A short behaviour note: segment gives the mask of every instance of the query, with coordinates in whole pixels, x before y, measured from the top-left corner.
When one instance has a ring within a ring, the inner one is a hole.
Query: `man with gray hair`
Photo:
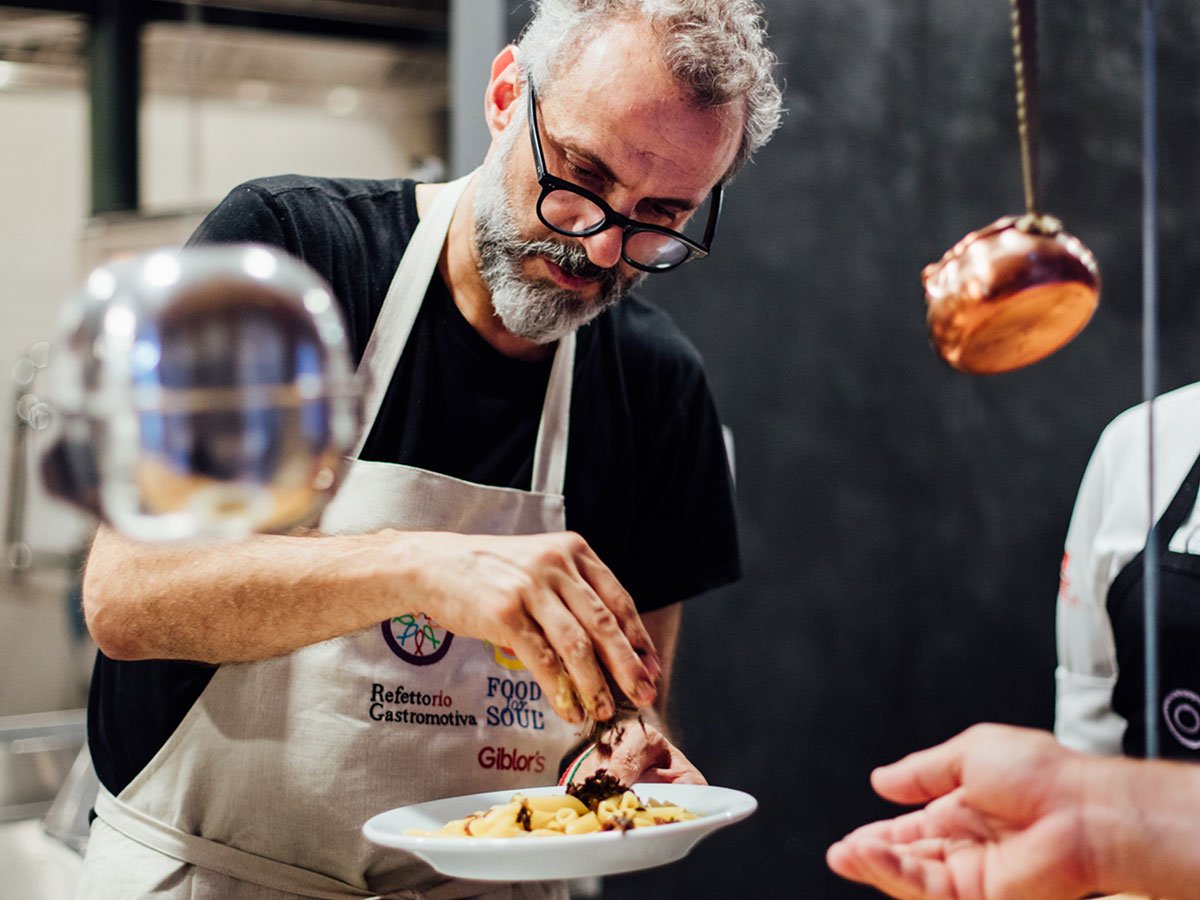
[[[207,217],[193,243],[256,241],[278,246],[313,266],[332,286],[367,384],[365,427],[338,493],[311,534],[256,537],[234,546],[143,547],[101,528],[85,572],[84,611],[100,650],[90,700],[90,746],[101,782],[80,897],[534,897],[562,895],[559,883],[488,884],[447,879],[413,856],[365,841],[361,824],[388,808],[484,790],[517,790],[606,769],[622,781],[704,781],[665,735],[662,720],[683,601],[740,576],[730,477],[719,421],[696,351],[661,312],[630,292],[650,274],[665,272],[713,251],[722,194],[730,179],[777,127],[781,102],[759,8],[747,0],[541,0],[522,38],[494,59],[483,109],[493,140],[481,169],[449,185],[282,176],[242,184]],[[598,744],[586,726],[635,711],[643,724],[612,728]]]

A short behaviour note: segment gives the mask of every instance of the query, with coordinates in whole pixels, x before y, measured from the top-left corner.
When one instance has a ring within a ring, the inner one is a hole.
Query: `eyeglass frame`
[[[571,237],[590,237],[616,224],[622,231],[621,257],[631,267],[653,274],[670,271],[694,259],[701,259],[709,255],[720,212],[724,186],[719,181],[712,190],[708,218],[703,237],[699,242],[671,229],[631,219],[616,211],[599,196],[583,187],[556,176],[548,172],[538,126],[536,93],[531,79],[526,75],[525,82],[528,98],[528,121],[537,179],[541,192],[536,204],[536,211],[540,221],[556,233]],[[547,220],[542,211],[543,202],[548,195],[558,189],[572,193],[594,204],[605,216],[595,225],[578,232],[565,231]],[[626,254],[626,245],[630,235],[645,232],[661,234],[681,242],[689,252],[680,262],[656,267],[633,260]]]

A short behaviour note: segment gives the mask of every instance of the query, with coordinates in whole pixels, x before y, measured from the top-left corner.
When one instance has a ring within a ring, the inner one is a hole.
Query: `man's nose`
[[[597,233],[580,239],[591,262],[595,265],[602,268],[611,268],[620,262],[623,239],[623,230],[618,226],[614,224]]]

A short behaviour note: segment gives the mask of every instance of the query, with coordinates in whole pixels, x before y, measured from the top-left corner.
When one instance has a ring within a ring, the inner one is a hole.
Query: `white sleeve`
[[[1097,540],[1108,499],[1109,480],[1102,436],[1083,476],[1067,534],[1057,601],[1056,624],[1057,653],[1055,734],[1062,744],[1081,751],[1111,755],[1118,755],[1127,722],[1112,709],[1112,692],[1118,675],[1114,640],[1106,603],[1114,563],[1112,551]]]

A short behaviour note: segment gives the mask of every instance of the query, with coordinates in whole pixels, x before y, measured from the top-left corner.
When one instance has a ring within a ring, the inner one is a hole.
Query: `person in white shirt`
[[[1156,713],[1159,751],[1165,758],[1200,759],[1200,601],[1200,519],[1196,511],[1197,486],[1200,481],[1200,384],[1192,384],[1157,398],[1152,408],[1155,434],[1155,482],[1153,520],[1149,511],[1148,464],[1148,408],[1145,403],[1122,413],[1102,432],[1082,480],[1067,535],[1057,605],[1056,737],[1067,747],[1100,754],[1145,756],[1144,643],[1144,551],[1152,520],[1159,549],[1159,694]]]

